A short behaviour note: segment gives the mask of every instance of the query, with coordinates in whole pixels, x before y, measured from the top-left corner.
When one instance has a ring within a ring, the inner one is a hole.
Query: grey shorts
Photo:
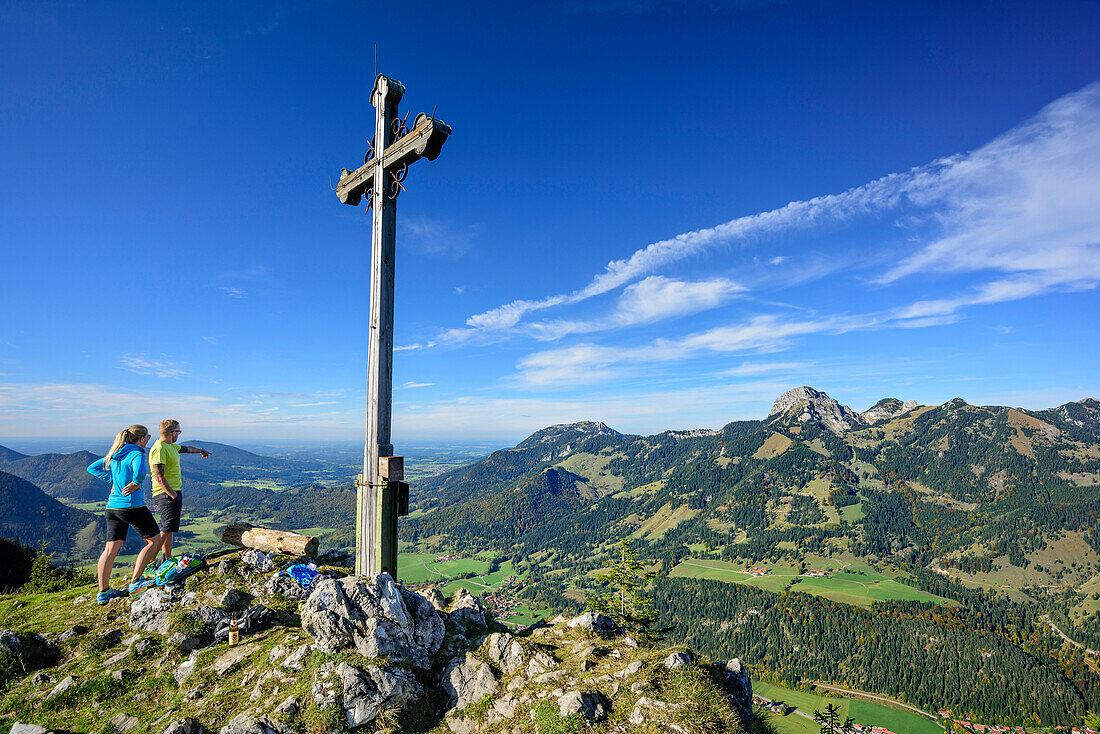
[[[163,532],[169,532],[174,533],[179,531],[182,506],[182,493],[177,490],[175,499],[170,499],[165,492],[153,498],[153,504],[157,511],[160,517],[160,530]]]

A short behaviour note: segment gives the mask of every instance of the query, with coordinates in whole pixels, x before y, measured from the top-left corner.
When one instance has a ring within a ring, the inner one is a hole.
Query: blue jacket
[[[144,449],[134,444],[124,444],[112,457],[109,471],[104,468],[105,459],[100,459],[88,467],[87,471],[94,476],[112,483],[112,489],[106,504],[107,509],[124,509],[145,506],[144,491],[141,487],[129,495],[122,495],[121,490],[131,482],[140,485],[149,473],[148,461]]]

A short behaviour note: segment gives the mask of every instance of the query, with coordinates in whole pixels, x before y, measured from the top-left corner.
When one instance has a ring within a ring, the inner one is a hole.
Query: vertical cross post
[[[384,570],[397,577],[397,517],[408,512],[408,485],[404,482],[402,457],[392,457],[391,421],[396,200],[409,165],[422,158],[435,161],[452,130],[444,123],[423,113],[416,117],[412,131],[397,117],[397,108],[405,90],[401,83],[378,74],[371,98],[375,111],[375,138],[363,165],[353,171],[343,169],[335,192],[342,203],[357,207],[366,194],[373,210],[365,440],[363,470],[357,481],[355,574],[372,577]]]
[[[357,491],[356,575],[375,576],[385,565],[390,573],[396,575],[396,555],[386,565],[381,558],[383,519],[381,515],[382,488],[378,471],[378,457],[392,455],[391,424],[396,197],[389,194],[389,180],[384,167],[384,152],[393,141],[398,104],[405,90],[401,84],[379,75],[372,93],[372,102],[376,111],[374,144],[373,211],[366,421],[363,480]]]

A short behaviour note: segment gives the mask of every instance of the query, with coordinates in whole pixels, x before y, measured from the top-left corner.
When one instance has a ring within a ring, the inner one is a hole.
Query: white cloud
[[[727,278],[692,282],[669,279],[662,276],[651,276],[625,288],[614,309],[608,316],[590,321],[574,321],[558,320],[532,323],[528,328],[540,339],[553,340],[572,334],[586,333],[652,323],[669,318],[684,316],[717,307],[745,289]]]
[[[925,222],[936,222],[943,232],[888,270],[879,281],[886,284],[921,271],[968,271],[997,270],[1015,277],[986,284],[981,292],[942,303],[942,309],[1021,298],[1058,288],[1091,289],[1100,281],[1100,217],[1095,216],[1100,187],[1100,82],[1053,102],[1031,120],[973,152],[947,158],[901,173],[891,174],[841,193],[790,203],[778,209],[733,219],[717,226],[686,233],[648,245],[624,259],[612,261],[583,288],[538,299],[520,299],[469,317],[464,328],[446,330],[439,341],[454,342],[515,328],[528,313],[580,302],[623,286],[672,263],[710,251],[717,245],[890,211],[903,205],[926,211],[920,216],[908,214],[898,220],[899,226],[918,226]],[[784,255],[771,259],[777,265]]]
[[[728,376],[750,376],[771,373],[788,373],[793,370],[805,369],[812,365],[808,363],[798,362],[764,363],[755,363],[743,362],[740,366],[722,371],[721,374]]]
[[[218,288],[228,297],[240,299],[247,297],[247,292],[243,289],[235,287],[222,286]]]
[[[432,386],[436,383],[428,382],[418,382],[408,381],[396,387],[395,389],[412,389]]]
[[[185,370],[181,369],[170,362],[150,359],[143,355],[136,355],[124,354],[119,361],[122,369],[138,374],[155,376],[161,378],[174,378],[187,374]]]
[[[636,365],[681,362],[707,354],[742,353],[771,353],[787,348],[795,336],[823,332],[840,333],[854,329],[871,327],[880,322],[873,317],[838,317],[816,320],[786,320],[770,315],[758,315],[743,323],[718,327],[688,335],[679,339],[660,338],[640,347],[612,347],[587,344],[535,352],[523,358],[518,365],[520,382],[547,387],[603,382],[622,375],[621,368]]]
[[[770,264],[777,265],[781,264],[788,259],[786,256],[774,256],[769,261]]]
[[[1035,118],[971,153],[945,160],[938,168],[920,173],[909,186],[910,196],[921,205],[936,207],[944,232],[882,276],[885,283],[922,271],[971,271],[992,270],[1022,275],[988,287],[1002,292],[983,303],[1024,297],[1061,285],[1092,287],[1100,277],[1100,218],[1097,214],[1100,192],[1100,84],[1095,84],[1046,106]]]

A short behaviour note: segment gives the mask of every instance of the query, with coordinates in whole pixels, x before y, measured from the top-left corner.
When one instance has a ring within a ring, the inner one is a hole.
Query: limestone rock
[[[519,703],[518,699],[510,693],[506,693],[495,701],[486,718],[488,724],[494,724],[507,719],[512,719],[515,715],[517,707]]]
[[[663,662],[664,666],[669,669],[672,669],[686,665],[691,665],[693,662],[693,658],[691,654],[684,652],[677,652],[669,655]]]
[[[465,630],[475,627],[482,627],[486,625],[486,615],[487,611],[479,599],[470,594],[468,590],[463,587],[458,589],[454,596],[449,615],[450,620]]]
[[[291,653],[281,662],[281,666],[288,669],[301,671],[303,668],[305,659],[313,649],[312,645],[304,644]]]
[[[220,730],[220,734],[294,734],[292,729],[266,715],[258,718],[246,713],[242,713],[233,719]]]
[[[372,722],[384,708],[405,709],[422,695],[423,688],[409,671],[392,668],[382,668],[378,666],[369,666],[365,669],[360,669],[342,662],[336,670],[342,685],[343,700],[348,726],[354,728]]]
[[[273,562],[274,554],[266,554],[256,549],[251,549],[242,554],[240,561],[244,570],[251,572],[267,573],[273,570],[274,566]]]
[[[871,408],[861,414],[862,419],[869,424],[873,424],[896,417],[919,406],[915,400],[910,400],[903,403],[898,398],[886,398],[879,401]]]
[[[139,726],[141,722],[135,717],[123,713],[119,713],[112,717],[109,722],[118,732],[127,732]]]
[[[510,674],[522,669],[524,662],[523,648],[520,644],[510,633],[493,633],[488,638],[486,643],[489,659],[498,665],[503,672]]]
[[[776,399],[769,414],[769,419],[775,415],[791,417],[801,423],[810,422],[818,423],[833,433],[839,434],[854,427],[859,427],[865,424],[863,417],[846,406],[841,405],[826,394],[807,386],[801,386],[789,390]]]
[[[528,677],[534,677],[543,673],[557,666],[559,662],[547,653],[540,650],[533,654],[527,666],[526,671]]]
[[[15,722],[12,727],[9,734],[47,734],[47,730],[43,727],[35,724],[23,724],[19,722]]]
[[[184,717],[176,720],[170,723],[161,734],[205,734],[205,729],[195,719],[188,717]]]
[[[223,607],[230,610],[239,611],[247,608],[251,600],[251,595],[243,592],[235,588],[228,587],[223,590],[211,592],[208,595],[213,601],[216,606]]]
[[[57,643],[64,643],[78,636],[82,636],[90,631],[89,628],[79,624],[71,627],[60,634],[57,639]]]
[[[173,675],[178,684],[182,684],[194,671],[197,660],[198,652],[192,652],[188,658],[179,665]]]
[[[459,711],[472,703],[479,701],[486,695],[496,694],[498,686],[490,667],[470,653],[466,653],[464,659],[453,661],[444,672],[442,683],[443,690],[450,696],[452,708]]]
[[[226,575],[231,574],[235,565],[231,560],[226,559],[219,562],[216,568],[216,572],[220,575]]]
[[[299,712],[301,708],[301,701],[296,697],[292,695],[286,698],[276,709],[277,713],[293,716]]]
[[[433,586],[426,589],[420,590],[417,592],[427,600],[431,604],[434,609],[441,612],[445,610],[445,599],[439,589]]]
[[[477,721],[461,717],[453,712],[448,712],[444,720],[447,727],[451,734],[472,734],[480,729]]]
[[[567,622],[568,628],[574,628],[579,627],[590,632],[603,633],[610,632],[614,630],[616,626],[613,620],[608,616],[590,611],[576,617]]]
[[[146,591],[131,605],[129,623],[132,628],[164,635],[169,632],[169,615],[174,605],[167,594],[158,590],[151,589]]]
[[[294,599],[303,599],[307,597],[309,592],[305,589],[295,580],[289,576],[280,574],[269,579],[266,585],[267,591],[272,594],[275,594]]]
[[[730,659],[724,667],[725,675],[725,688],[731,702],[738,712],[743,722],[751,716],[753,693],[751,680],[746,669],[741,663],[739,659]]]
[[[105,668],[109,668],[119,664],[120,663],[130,656],[130,649],[125,649],[111,656],[103,661],[103,665]]]
[[[33,676],[32,681],[33,685],[40,686],[53,681],[52,677],[48,674],[44,672],[38,672]]]
[[[330,654],[352,646],[364,657],[393,657],[406,660],[417,668],[430,668],[430,658],[441,646],[445,632],[443,619],[427,600],[397,583],[385,572],[374,579],[366,581],[352,576],[337,580],[329,577],[318,577],[301,612],[302,628],[314,638],[319,649]]]
[[[53,688],[47,696],[47,698],[52,698],[67,691],[77,684],[77,680],[72,676],[67,676]]]
[[[325,709],[336,705],[336,687],[335,674],[338,666],[332,662],[327,662],[322,665],[312,686],[311,693],[315,703],[319,708]]]
[[[592,724],[606,719],[610,704],[603,695],[595,691],[587,691],[583,692],[575,690],[566,693],[558,698],[559,716],[564,717],[575,714],[583,716],[587,723]]]
[[[105,648],[118,645],[122,638],[122,630],[116,629],[112,629],[99,633],[98,637],[100,641],[100,645]]]
[[[134,655],[139,656],[145,655],[157,645],[156,641],[151,638],[145,637],[135,642],[132,648]]]
[[[641,671],[643,664],[641,661],[635,661],[626,666],[624,669],[613,674],[617,678],[624,678],[632,676]]]
[[[231,648],[228,652],[224,653],[215,660],[212,667],[217,674],[222,675],[231,668],[244,660],[259,649],[258,643],[250,643]]]
[[[19,722],[15,722],[12,727],[9,734],[47,734],[47,730],[41,726],[33,724],[24,724]]]

